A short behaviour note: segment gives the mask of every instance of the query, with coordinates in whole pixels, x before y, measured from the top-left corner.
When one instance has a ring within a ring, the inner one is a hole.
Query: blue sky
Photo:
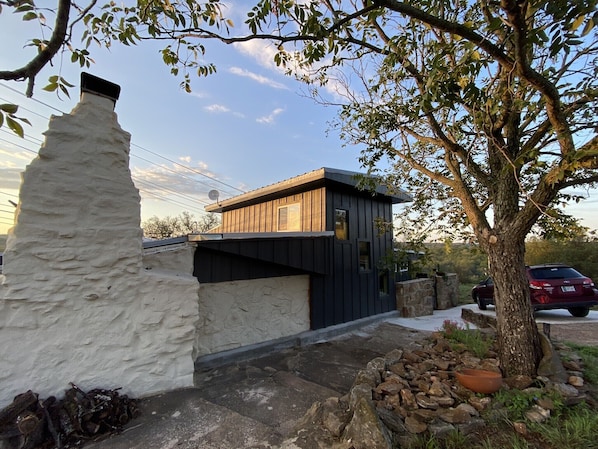
[[[193,78],[191,94],[184,92],[162,61],[159,53],[160,45],[152,44],[133,47],[114,46],[109,52],[104,49],[91,51],[95,63],[86,71],[121,85],[121,94],[115,108],[121,127],[132,134],[131,171],[142,196],[142,221],[152,216],[176,215],[186,209],[198,217],[208,201],[207,194],[210,189],[220,190],[220,199],[280,181],[324,166],[359,171],[358,151],[342,147],[338,135],[327,133],[329,121],[335,117],[336,109],[317,104],[305,95],[304,86],[274,67],[268,47],[247,44],[244,49],[210,43],[206,60],[217,64],[217,73],[203,78]],[[67,59],[62,65],[63,78],[78,86],[71,91],[70,98],[57,99],[56,94],[42,91],[48,76],[57,72],[61,61],[55,61],[55,68],[44,70],[38,79],[33,102],[14,90],[24,93],[25,83],[0,82],[0,103],[13,102],[21,105],[20,114],[32,121],[33,127],[25,126],[26,139],[22,140],[2,128],[0,132],[0,233],[6,232],[13,220],[9,200],[17,201],[19,174],[36,155],[51,114],[69,113],[78,101],[80,68]],[[20,30],[23,25],[6,14],[0,14],[0,28],[5,36],[23,36],[21,41],[11,39],[12,51],[6,51],[6,44],[0,52],[0,70],[14,68],[25,62],[30,52],[22,48],[27,36]]]
[[[162,217],[188,211],[197,216],[202,215],[204,205],[211,202],[207,196],[208,190],[217,189],[223,198],[274,183],[324,166],[360,172],[359,149],[343,147],[336,133],[327,131],[337,112],[336,108],[322,106],[306,96],[304,86],[275,67],[271,57],[275,50],[264,43],[229,46],[209,42],[205,61],[216,63],[218,73],[204,78],[192,77],[192,94],[184,92],[161,60],[160,45],[145,43],[139,46],[127,47],[116,45],[109,51],[99,48],[91,51],[95,63],[86,71],[121,85],[121,95],[115,110],[122,128],[132,134],[131,172],[142,197],[142,221],[154,215]],[[21,105],[20,113],[32,121],[33,127],[25,126],[26,138],[21,139],[0,128],[0,233],[5,233],[12,224],[13,208],[8,201],[18,201],[19,174],[36,155],[50,116],[70,112],[78,100],[80,67],[71,64],[68,54],[63,63],[57,57],[52,68],[45,69],[38,78],[34,100],[28,100],[22,94],[25,89],[24,83],[0,82],[0,103],[11,102]],[[13,69],[28,61],[32,50],[22,48],[24,44],[37,31],[33,23],[23,24],[6,12],[0,15],[0,29],[5,37],[0,55],[0,70]],[[598,229],[597,198],[595,194],[583,204],[569,207],[565,210],[582,220],[582,225]],[[42,91],[48,76],[60,70],[63,77],[75,85],[70,98]]]

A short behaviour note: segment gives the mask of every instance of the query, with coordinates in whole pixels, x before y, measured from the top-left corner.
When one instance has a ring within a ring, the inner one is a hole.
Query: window
[[[335,209],[335,235],[338,240],[348,240],[349,236],[348,235],[348,211],[343,209]]]
[[[368,271],[371,269],[370,254],[370,241],[359,241],[359,265],[360,271]]]
[[[301,231],[301,207],[300,203],[290,204],[291,205],[282,206],[278,208],[278,231]]]
[[[388,270],[381,270],[378,275],[379,285],[379,294],[380,296],[384,296],[389,295],[390,291],[389,286],[389,274]]]

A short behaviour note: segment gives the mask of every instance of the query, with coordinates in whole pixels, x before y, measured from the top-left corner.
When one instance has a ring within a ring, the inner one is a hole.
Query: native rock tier
[[[480,431],[486,425],[485,418],[505,416],[506,411],[492,395],[478,395],[460,385],[455,378],[454,371],[463,368],[472,368],[499,371],[499,362],[491,349],[488,359],[477,358],[463,348],[452,344],[437,332],[430,341],[413,351],[397,349],[382,357],[370,361],[365,369],[359,372],[349,393],[341,398],[333,398],[314,404],[295,428],[293,435],[286,440],[299,448],[388,449],[407,446],[420,434],[427,432],[441,439],[456,430],[466,435]],[[521,377],[505,379],[503,388],[550,390],[559,393],[566,405],[589,400],[585,393],[579,358],[569,353],[566,364],[561,364],[557,351],[550,351],[541,365],[541,374],[537,378]],[[526,419],[536,422],[544,422],[551,414],[554,404],[549,399],[540,399],[526,412]],[[525,433],[525,424],[518,423],[515,430]]]

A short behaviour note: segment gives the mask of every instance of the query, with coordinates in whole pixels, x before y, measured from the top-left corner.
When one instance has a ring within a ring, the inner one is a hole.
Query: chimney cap
[[[116,103],[120,94],[120,86],[116,84],[98,77],[82,71],[81,76],[81,93],[86,92],[91,93],[111,99]]]

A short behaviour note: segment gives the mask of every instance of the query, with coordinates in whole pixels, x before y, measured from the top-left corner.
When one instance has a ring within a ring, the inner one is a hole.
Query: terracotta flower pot
[[[465,387],[477,393],[491,394],[499,390],[502,385],[502,377],[501,373],[486,370],[474,369],[464,369],[455,372],[458,381]]]

